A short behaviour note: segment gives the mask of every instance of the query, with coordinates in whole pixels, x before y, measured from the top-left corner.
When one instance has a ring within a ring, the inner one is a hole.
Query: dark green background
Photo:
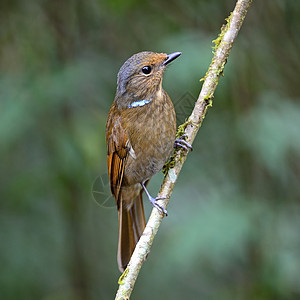
[[[114,299],[119,273],[116,262],[117,238],[117,212],[109,195],[106,164],[105,124],[108,111],[114,97],[117,70],[130,55],[143,50],[166,52],[183,51],[182,56],[171,65],[165,75],[164,86],[175,103],[180,122],[187,117],[201,88],[199,80],[205,73],[212,57],[211,43],[234,6],[235,1],[200,0],[146,1],[49,0],[0,1],[0,146],[1,162],[0,187],[0,299],[82,300]],[[300,154],[300,75],[300,1],[265,0],[254,2],[235,43],[216,93],[213,104],[194,143],[194,149],[183,168],[168,208],[169,216],[164,220],[136,284],[132,299],[300,299],[300,293]],[[154,177],[149,186],[153,196],[158,191],[162,178],[161,174]],[[145,201],[147,216],[152,207]]]

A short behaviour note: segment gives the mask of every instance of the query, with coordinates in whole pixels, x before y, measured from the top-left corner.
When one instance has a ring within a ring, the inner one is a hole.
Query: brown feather
[[[111,192],[115,197],[117,203],[118,209],[120,205],[119,196],[120,190],[123,178],[125,165],[129,150],[128,145],[128,139],[124,129],[123,128],[120,121],[120,116],[115,112],[116,110],[114,106],[112,106],[107,123],[107,128],[106,136],[107,140],[107,161]],[[108,126],[108,125],[114,124],[114,126]]]
[[[119,232],[118,253],[117,258],[119,270],[123,273],[128,264],[132,254],[139,239],[142,234],[145,227],[145,221],[143,205],[142,198],[142,190],[137,197],[133,200],[133,205],[129,210],[123,205],[120,206],[119,213]],[[123,203],[122,198],[122,191],[120,197],[121,197],[120,202]]]
[[[135,246],[141,235],[145,227],[145,220],[142,199],[142,190],[140,184],[129,187],[131,188],[122,187],[125,167],[129,152],[130,146],[126,133],[121,124],[119,115],[114,105],[113,105],[110,111],[107,123],[106,139],[107,143],[107,161],[108,169],[111,191],[116,200],[119,214],[119,231],[118,256],[118,265],[121,272],[123,272],[127,265],[134,250]]]

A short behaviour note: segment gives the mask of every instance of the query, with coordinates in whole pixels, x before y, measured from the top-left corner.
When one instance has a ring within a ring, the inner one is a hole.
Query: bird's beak
[[[175,52],[170,54],[166,57],[168,58],[163,62],[163,65],[167,65],[168,64],[174,60],[182,54],[181,52]]]

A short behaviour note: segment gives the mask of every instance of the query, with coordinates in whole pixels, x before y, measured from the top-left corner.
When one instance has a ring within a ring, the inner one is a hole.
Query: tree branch
[[[204,82],[193,111],[187,121],[183,124],[179,126],[178,135],[186,134],[186,142],[192,144],[206,114],[208,108],[212,106],[213,95],[221,76],[231,49],[245,17],[252,0],[238,0],[234,10],[226,20],[227,24],[222,26],[221,31],[217,39],[213,41],[215,45],[213,48],[214,52],[214,56],[205,77],[200,80]],[[142,236],[137,244],[130,261],[126,269],[119,279],[119,287],[115,299],[120,300],[129,299],[141,267],[149,252],[154,238],[164,216],[154,207]],[[165,177],[159,193],[157,197],[165,197],[165,200],[159,200],[163,207],[167,206],[178,176],[189,152],[183,149],[178,149],[167,164],[169,167],[166,171]]]

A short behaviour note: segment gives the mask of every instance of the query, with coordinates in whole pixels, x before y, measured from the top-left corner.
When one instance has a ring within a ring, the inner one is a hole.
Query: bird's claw
[[[181,147],[185,149],[185,150],[189,150],[193,151],[193,149],[192,145],[191,145],[183,139],[188,135],[185,134],[183,135],[177,139],[175,140],[174,147]]]
[[[168,198],[164,197],[159,197],[153,198],[148,191],[145,186],[144,183],[141,183],[142,186],[149,200],[152,204],[155,207],[162,213],[167,216],[167,210],[156,202],[157,200],[166,199]]]
[[[155,207],[162,213],[166,216],[168,215],[167,212],[167,211],[163,206],[159,205],[156,201],[162,199],[166,199],[166,197],[158,197],[154,198],[150,197],[153,199],[149,199],[153,206]]]

